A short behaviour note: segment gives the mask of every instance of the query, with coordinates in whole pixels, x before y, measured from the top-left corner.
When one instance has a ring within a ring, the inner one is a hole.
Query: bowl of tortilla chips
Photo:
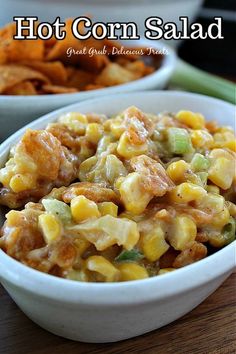
[[[170,48],[158,41],[139,40],[111,41],[106,39],[102,40],[89,39],[85,40],[79,40],[74,37],[71,31],[72,19],[67,19],[65,29],[67,34],[64,40],[58,40],[53,37],[48,40],[14,40],[15,30],[15,24],[11,23],[0,30],[0,122],[1,126],[0,135],[0,142],[12,133],[39,116],[66,105],[95,97],[113,93],[155,89],[163,88],[166,84],[172,73],[175,66],[175,55]]]

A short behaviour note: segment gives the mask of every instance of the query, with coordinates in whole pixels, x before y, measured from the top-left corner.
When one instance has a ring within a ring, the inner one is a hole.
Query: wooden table
[[[171,324],[148,334],[132,339],[112,344],[88,344],[70,341],[51,334],[45,331],[29,320],[17,307],[2,287],[0,287],[0,354],[125,354],[129,353],[144,354],[236,354],[236,273],[233,273],[218,290],[192,312]]]

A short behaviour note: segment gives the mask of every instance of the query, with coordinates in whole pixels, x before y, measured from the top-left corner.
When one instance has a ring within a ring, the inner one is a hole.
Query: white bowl
[[[160,41],[152,41],[141,39],[138,41],[133,40],[127,41],[120,41],[124,46],[139,47],[145,46],[163,50],[165,48],[168,54],[164,56],[161,67],[152,74],[140,79],[124,84],[107,88],[89,91],[65,94],[58,94],[35,96],[14,96],[0,95],[0,143],[10,135],[33,120],[47,113],[64,106],[70,104],[83,101],[89,99],[99,96],[103,96],[111,94],[134,91],[138,91],[164,88],[171,76],[176,64],[176,57],[174,51]]]
[[[58,335],[71,339],[88,342],[113,342],[137,336],[161,327],[175,320],[188,312],[198,305],[217,288],[231,273],[235,265],[235,241],[229,245],[210,256],[198,262],[165,275],[142,280],[120,283],[84,283],[58,278],[32,269],[16,261],[0,250],[0,277],[2,284],[25,314],[35,322],[44,328]],[[88,101],[70,106],[49,114],[27,126],[33,128],[43,128],[49,122],[53,121],[62,113],[76,110],[83,113],[96,112],[111,115],[131,105],[136,105],[145,111],[156,113],[162,111],[177,111],[181,109],[188,109],[202,113],[209,119],[216,119],[222,124],[233,125],[234,115],[234,106],[219,100],[199,95],[179,92],[161,92],[145,92],[117,95]],[[0,166],[5,163],[10,146],[16,142],[24,132],[25,128],[16,133],[0,146]],[[3,222],[3,209],[0,213]]]

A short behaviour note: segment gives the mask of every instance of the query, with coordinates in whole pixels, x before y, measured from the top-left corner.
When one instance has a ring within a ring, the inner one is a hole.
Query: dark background
[[[207,71],[236,81],[236,0],[206,0],[197,18],[194,22],[200,22],[206,29],[212,21],[214,16],[223,16],[223,31],[224,40],[217,40],[207,39],[203,40],[199,39],[185,41],[180,47],[178,53],[181,58],[193,65]]]

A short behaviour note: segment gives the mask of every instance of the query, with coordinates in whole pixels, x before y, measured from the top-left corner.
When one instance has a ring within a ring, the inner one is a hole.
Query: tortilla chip
[[[75,38],[71,30],[71,27],[73,20],[71,19],[66,20],[66,25],[65,30],[67,34],[64,40],[57,41],[53,47],[49,51],[47,55],[46,60],[60,60],[64,63],[71,65],[79,65],[83,69],[88,70],[86,71],[96,72],[104,68],[109,62],[108,57],[104,54],[89,56],[88,49],[92,47],[98,50],[102,50],[103,45],[103,41],[98,41],[93,39],[83,40],[79,40]],[[86,47],[87,53],[81,55],[82,49]],[[82,33],[84,28],[81,22],[79,31]],[[67,54],[68,50],[69,49],[73,50],[71,54]]]
[[[108,55],[111,56],[120,56],[129,60],[136,60],[141,56],[137,54],[135,54],[129,53],[129,54],[125,52],[126,53],[120,54],[112,54],[113,52],[113,48],[115,48],[119,50],[123,47],[118,41],[114,41],[106,39],[104,39],[104,43],[106,46]],[[128,50],[134,49],[135,48],[131,48],[125,46],[125,49]],[[136,50],[140,48],[136,48],[135,47]]]
[[[143,73],[145,72],[145,65],[143,61],[139,60],[136,61],[127,63],[125,66],[126,69],[132,72],[137,73],[137,72],[142,74]]]
[[[44,48],[43,41],[39,40],[27,40],[25,41],[11,40],[10,39],[3,42],[3,47],[5,47],[5,49],[8,61],[9,62],[13,63],[14,62],[19,62],[25,60],[43,60],[44,54]]]
[[[86,86],[85,86],[84,90],[88,91],[93,90],[105,88],[105,87],[104,85],[94,84],[90,84]]]
[[[4,27],[0,29],[0,38],[1,40],[6,39],[10,39],[15,34],[16,30],[16,24],[14,23],[10,23],[4,26]]]
[[[72,88],[60,86],[53,85],[47,84],[49,85],[43,85],[42,87],[43,93],[53,94],[57,94],[72,93],[78,92],[79,91],[75,88]]]
[[[122,56],[118,56],[114,58],[114,62],[118,64],[123,67],[124,67],[131,62],[129,59]]]
[[[117,41],[113,40],[109,40],[106,38],[102,41],[104,41],[104,45],[105,45],[107,50],[110,55],[112,51],[112,48],[120,49],[121,48],[121,44]]]
[[[24,81],[15,85],[5,92],[8,95],[37,95],[37,92],[32,82],[28,81]]]
[[[163,55],[158,53],[157,54],[154,52],[150,53],[150,47],[133,47],[123,46],[117,41],[107,40],[109,39],[104,39],[104,44],[106,45],[108,54],[111,56],[112,54],[112,48],[120,49],[123,47],[125,48],[125,51],[121,53],[115,54],[112,55],[115,56],[122,58],[126,58],[131,61],[133,61],[137,60],[141,58],[141,54],[137,54],[134,52],[142,52],[143,57],[144,56],[155,57],[155,60],[160,61],[163,57]]]
[[[86,54],[78,55],[77,56],[77,62],[80,67],[90,72],[97,73],[101,71],[104,67],[110,63],[110,61],[108,57],[103,51],[104,45],[104,41],[102,40],[96,40],[92,38],[89,38],[91,39],[81,41],[83,45],[87,50]]]
[[[151,74],[154,73],[155,69],[155,67],[153,66],[145,66],[145,70],[143,74],[143,76],[146,76]]]
[[[3,64],[5,64],[7,61],[7,56],[5,52],[5,49],[2,45],[0,41],[0,65]]]
[[[68,75],[68,80],[66,84],[67,87],[73,87],[78,89],[79,90],[84,90],[86,86],[93,83],[95,78],[94,74],[88,72],[83,70],[72,68],[71,67],[67,69]]]
[[[1,46],[4,50],[7,57],[7,62],[10,63],[17,62],[25,60],[43,60],[44,56],[44,41],[39,39],[35,40],[15,40],[13,37],[16,31],[16,23],[11,23],[3,28],[0,32],[0,38]]]
[[[8,90],[12,87],[19,83],[23,81],[33,80],[37,80],[42,82],[45,83],[50,83],[50,82],[47,78],[47,77],[40,73],[27,67],[19,65],[15,65],[11,64],[13,65],[0,65],[0,93],[3,93]]]
[[[53,35],[52,37],[44,41],[45,47],[45,48],[49,50],[49,49],[55,45],[57,41],[56,37]],[[43,32],[43,33],[47,31],[46,30],[44,31]]]
[[[100,54],[91,56],[91,58],[87,53],[86,55],[82,55],[78,56],[78,60],[77,61],[81,68],[86,70],[90,72],[97,73],[102,70],[105,66],[109,65],[110,61],[108,57],[105,55]]]
[[[17,62],[25,60],[43,60],[44,54],[44,45],[43,41],[39,39],[35,40],[14,40],[13,38],[14,34],[14,30],[12,27],[12,32],[10,33],[6,32],[2,32],[2,35],[0,35],[1,46],[3,49],[7,57],[7,61],[8,63]],[[9,37],[6,36],[9,35]]]
[[[29,62],[30,61],[23,61],[22,64],[38,71],[48,77],[48,78],[53,84],[58,85],[63,85],[66,83],[67,79],[67,72],[65,67],[64,66],[60,61],[50,62],[33,61]]]
[[[0,30],[0,64],[4,64],[7,63],[7,56],[6,52],[5,47],[3,44],[4,40],[10,38],[11,34],[11,30],[12,24],[9,24],[7,25],[1,29]]]
[[[126,69],[115,63],[111,63],[105,68],[103,70],[100,75],[98,75],[95,81],[95,83],[99,85],[110,86],[122,84],[135,80],[137,78],[136,74]]]
[[[143,61],[139,60],[136,61],[127,63],[124,67],[131,72],[133,72],[136,76],[137,74],[137,78],[140,77],[140,78],[146,75],[148,69],[149,73],[152,73],[155,69],[156,68],[149,66],[148,68]]]
[[[68,48],[72,48],[75,50],[80,50],[84,47],[80,40],[76,39],[73,34],[71,30],[73,19],[67,19],[66,21],[65,32],[66,30],[66,35],[65,39],[57,41],[55,43],[48,52],[47,55],[46,60],[50,61],[59,59],[65,63],[70,64],[76,63],[78,59],[77,56],[78,55],[69,57],[67,53]]]

